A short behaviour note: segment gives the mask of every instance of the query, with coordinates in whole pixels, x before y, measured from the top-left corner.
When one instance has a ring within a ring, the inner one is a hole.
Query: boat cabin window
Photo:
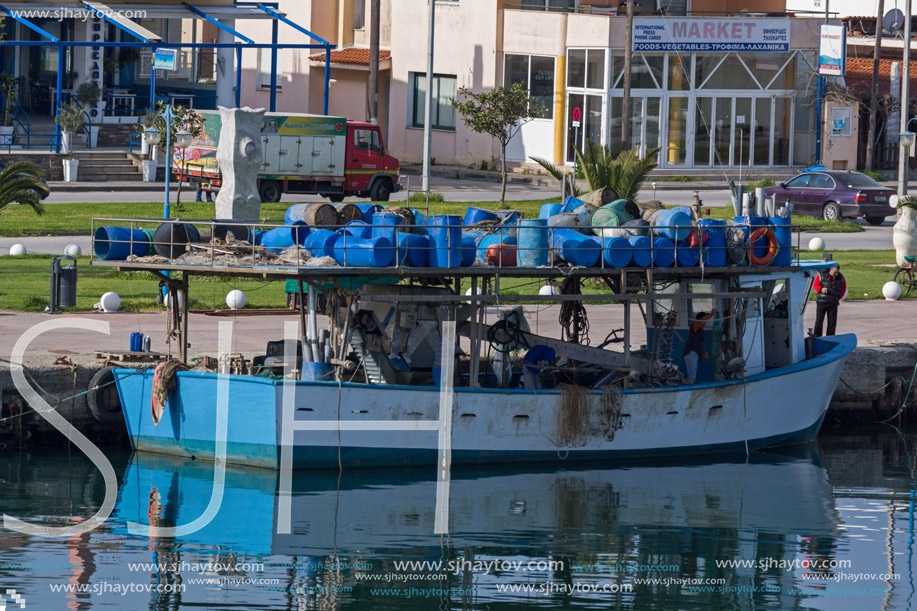
[[[765,310],[765,317],[778,318],[788,318],[789,297],[788,292],[788,285],[784,278],[779,280],[764,282],[764,288],[768,295]]]
[[[701,297],[697,298],[693,298],[689,300],[689,316],[693,321],[699,313],[708,313],[719,308],[719,300],[708,297]],[[717,283],[713,282],[688,282],[688,293],[707,294],[717,292]]]
[[[669,314],[674,312],[677,315],[679,307],[678,300],[662,298],[657,297],[655,300],[651,301],[654,317],[654,324],[658,326],[663,326],[662,320]],[[673,282],[657,283],[654,284],[654,291],[657,295],[678,293],[680,290],[680,284],[677,280]]]

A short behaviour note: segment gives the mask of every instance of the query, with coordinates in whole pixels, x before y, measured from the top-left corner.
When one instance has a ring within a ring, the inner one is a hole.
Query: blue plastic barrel
[[[333,365],[327,363],[307,362],[303,362],[301,372],[301,381],[333,381],[334,377],[334,369]]]
[[[571,212],[583,206],[585,206],[585,202],[582,200],[572,196],[567,196],[564,200],[562,207],[561,212],[565,213],[567,212]]]
[[[548,219],[549,217],[557,215],[562,213],[562,205],[557,203],[544,203],[540,209],[538,219]]]
[[[94,234],[93,245],[95,256],[102,260],[125,260],[130,255],[141,257],[146,255],[150,244],[149,237],[145,232],[139,229],[131,229],[122,227],[102,226],[97,228]]]
[[[704,219],[698,221],[698,225],[708,237],[707,241],[703,244],[703,260],[705,266],[716,267],[725,267],[727,262],[726,239],[726,224],[724,220],[712,219]]]
[[[430,218],[431,224],[431,231],[430,235],[432,249],[430,255],[430,267],[449,268],[461,266],[462,254],[461,218],[457,215],[435,215]]]
[[[402,231],[398,231],[397,236],[396,266],[426,267],[429,263],[430,251],[430,244],[428,236],[407,233]]]
[[[522,219],[519,223],[517,237],[517,267],[533,267],[546,266],[548,262],[549,237],[546,219]]]
[[[385,208],[377,204],[357,203],[359,204],[353,204],[362,211],[364,223],[365,222],[372,224],[374,214],[381,211]]]
[[[502,231],[502,230],[496,233],[485,235],[477,240],[477,257],[485,261],[487,249],[491,246],[502,243],[509,245],[517,245],[517,240],[516,236],[509,235],[508,231]]]
[[[653,267],[671,267],[675,261],[675,244],[669,239],[665,237],[658,237],[653,239]]]
[[[691,247],[688,240],[685,240],[677,244],[676,253],[676,262],[678,267],[695,267],[699,265],[701,255],[700,248],[696,247]]]
[[[356,220],[352,220],[336,232],[360,239],[367,239],[372,237],[373,227],[364,221]]]
[[[620,237],[613,237],[603,239],[603,258],[606,265],[615,268],[622,268],[628,266],[633,259],[633,248],[631,244],[627,239]]]
[[[253,232],[253,245],[261,245],[264,234],[268,232],[265,230],[257,230]]]
[[[294,245],[304,245],[310,232],[308,226],[302,221],[296,221],[293,226],[276,227],[265,232],[261,239],[261,245],[267,248],[266,250],[277,253]]]
[[[476,240],[478,236],[477,232],[462,232],[461,267],[468,267],[473,265],[477,254],[476,245]]]
[[[464,226],[471,226],[482,221],[495,221],[499,218],[494,212],[476,207],[467,207],[464,219]]]
[[[632,266],[646,268],[651,267],[653,258],[651,248],[652,244],[649,237],[641,236],[632,236],[627,240],[632,247]]]
[[[589,229],[589,234],[593,233],[591,226],[591,218],[592,212],[590,207],[582,207],[574,211],[552,216],[547,219],[549,227],[584,227]]]
[[[687,206],[676,206],[676,207],[669,209],[673,211],[677,211],[685,214],[689,219],[693,221],[695,219],[695,215],[694,211],[691,207]]]
[[[669,210],[659,210],[653,214],[652,218],[653,228],[655,235],[667,238],[673,242],[679,242],[685,239],[689,236],[692,229],[692,224],[691,217],[684,213],[684,211],[676,209]]]
[[[414,224],[415,226],[412,231],[414,233],[429,235],[429,219],[426,214],[417,209],[411,209],[414,215]]]
[[[138,352],[143,350],[143,344],[144,334],[140,332],[132,332],[130,335],[130,345],[129,349],[134,352]]]
[[[397,241],[396,234],[397,230],[397,226],[401,225],[404,221],[404,217],[399,215],[382,212],[377,212],[372,217],[373,221],[372,232],[372,237],[385,237],[393,246]]]
[[[395,255],[395,249],[393,243],[384,237],[374,237],[367,239],[352,238],[348,236],[341,237],[334,242],[333,251],[333,257],[339,264],[348,267],[386,267],[392,265]]]
[[[585,267],[595,266],[602,254],[602,245],[596,240],[571,229],[559,228],[552,230],[552,248],[563,260],[573,265]]]
[[[767,217],[747,216],[749,217],[735,217],[736,222],[740,227],[746,238],[746,243],[749,241],[751,233],[760,228],[769,226]],[[754,245],[754,254],[758,257],[763,257],[767,255],[769,245],[769,241],[764,237],[757,239]]]
[[[780,266],[788,266],[792,264],[792,239],[791,218],[776,217],[772,217],[768,219],[773,227],[779,248],[778,252],[771,265]]]
[[[335,243],[343,237],[336,232],[325,229],[318,229],[312,231],[307,237],[305,243],[306,250],[314,257],[333,257]]]

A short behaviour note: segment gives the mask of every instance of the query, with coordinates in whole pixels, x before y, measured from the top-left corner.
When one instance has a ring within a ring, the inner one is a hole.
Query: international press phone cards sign
[[[176,65],[177,49],[155,49],[153,53],[153,68],[157,69],[173,71],[176,69]]]
[[[820,28],[820,37],[818,67],[819,74],[825,75],[844,76],[846,66],[846,28],[842,25],[830,25],[822,24]]]

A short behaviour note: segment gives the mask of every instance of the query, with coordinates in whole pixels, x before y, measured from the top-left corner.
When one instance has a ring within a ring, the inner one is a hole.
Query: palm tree
[[[39,215],[44,213],[44,209],[41,203],[41,196],[48,188],[42,177],[42,172],[39,166],[32,162],[27,161],[13,162],[0,171],[0,210],[10,204],[15,203],[28,205]]]
[[[614,190],[620,198],[635,199],[648,175],[657,165],[658,148],[649,149],[643,158],[638,157],[639,146],[615,155],[610,147],[604,147],[591,141],[587,141],[585,153],[574,146],[577,159],[591,191],[608,187]],[[533,157],[531,159],[543,167],[558,180],[562,180],[564,173],[545,159]]]

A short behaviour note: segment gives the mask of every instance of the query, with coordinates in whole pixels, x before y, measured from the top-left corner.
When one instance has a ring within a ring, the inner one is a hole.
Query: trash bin
[[[65,256],[52,258],[50,311],[54,312],[59,307],[72,307],[76,305],[77,274],[77,262],[74,257]]]

